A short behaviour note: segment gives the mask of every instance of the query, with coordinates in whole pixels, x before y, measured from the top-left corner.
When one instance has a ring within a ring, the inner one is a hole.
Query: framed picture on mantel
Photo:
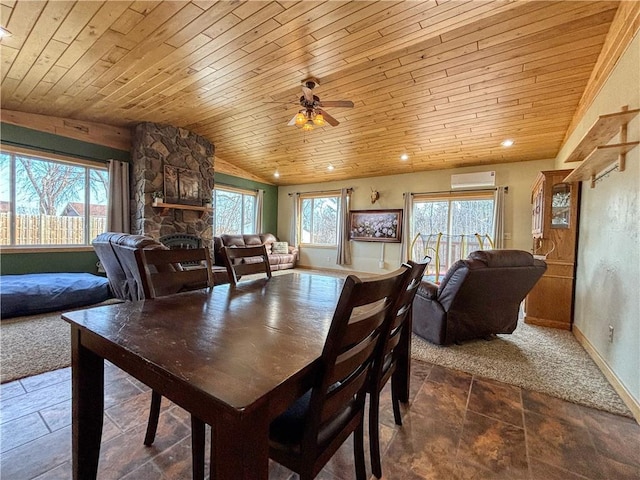
[[[200,191],[200,180],[198,172],[187,169],[169,165],[165,165],[164,170],[164,180],[165,202],[178,204],[199,206],[203,204]]]
[[[388,210],[354,210],[350,211],[350,239],[356,241],[379,242],[393,242],[397,243],[401,242],[402,224],[402,209],[390,209]]]

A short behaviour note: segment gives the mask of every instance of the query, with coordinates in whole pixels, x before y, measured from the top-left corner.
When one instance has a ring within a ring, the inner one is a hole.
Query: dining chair
[[[391,394],[395,423],[402,426],[402,421],[399,403],[398,384],[396,373],[398,365],[400,348],[398,348],[403,334],[411,335],[411,331],[405,332],[412,309],[413,301],[427,266],[431,258],[426,256],[423,261],[418,263],[410,260],[403,265],[410,268],[410,272],[401,286],[399,294],[390,310],[390,319],[386,325],[381,338],[373,368],[369,388],[370,399],[369,410],[369,435],[372,472],[377,478],[381,478],[382,474],[379,433],[379,415],[380,393],[391,377]]]
[[[318,366],[310,378],[312,387],[270,424],[270,458],[297,473],[301,480],[311,480],[315,477],[349,436],[353,433],[356,476],[358,480],[364,480],[366,476],[364,452],[364,419],[365,403],[371,369],[380,339],[386,324],[391,318],[388,312],[396,302],[396,298],[411,271],[408,267],[404,266],[394,272],[384,275],[362,279],[350,274],[346,280],[333,316]]]
[[[135,251],[139,270],[144,274],[143,286],[146,298],[154,298],[202,288],[212,288],[214,284],[210,254],[208,248],[197,248],[193,249],[140,249]],[[205,437],[205,423],[192,416],[191,420],[192,434],[192,475],[194,480],[204,480],[204,448],[198,448],[200,444],[204,445]],[[148,446],[152,445],[156,435],[161,405],[161,395],[153,389],[146,434],[144,444]]]
[[[268,279],[272,276],[269,260],[265,245],[260,246],[238,247],[231,247],[223,246],[221,251],[227,270],[230,283],[235,286],[242,275],[261,273],[265,273]]]
[[[211,258],[208,248],[195,248],[193,249],[143,249],[137,250],[138,255],[139,269],[145,274],[147,282],[143,282],[145,298],[154,298],[197,289],[214,287]]]

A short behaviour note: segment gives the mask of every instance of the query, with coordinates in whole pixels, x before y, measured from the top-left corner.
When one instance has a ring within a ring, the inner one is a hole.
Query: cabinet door
[[[563,182],[552,185],[551,202],[551,223],[550,228],[556,229],[554,228],[568,229],[572,227],[571,220],[571,185]]]

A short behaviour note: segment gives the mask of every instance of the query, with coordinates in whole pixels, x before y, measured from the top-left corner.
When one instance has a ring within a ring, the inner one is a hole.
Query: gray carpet
[[[4,320],[0,324],[0,382],[5,382],[69,366],[71,361],[70,346],[70,326],[60,317],[61,313],[57,312]]]
[[[512,335],[501,335],[492,341],[481,340],[445,347],[439,347],[414,336],[411,355],[417,359],[526,388],[587,406],[626,416],[632,416],[629,410],[585,351],[570,332],[528,325],[521,322]],[[70,362],[70,327],[60,316],[59,312],[5,320],[0,323],[0,382],[5,382],[68,366]]]
[[[530,390],[543,393],[579,404],[630,417],[632,414],[592,359],[569,331],[529,325],[521,321],[512,335],[499,335],[493,340],[478,340],[445,347],[434,345],[414,335],[412,346],[412,357],[438,365],[497,380]]]

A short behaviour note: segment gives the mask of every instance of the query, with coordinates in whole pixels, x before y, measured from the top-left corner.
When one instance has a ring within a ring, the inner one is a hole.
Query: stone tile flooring
[[[395,427],[388,388],[383,391],[381,418],[381,438],[384,480],[459,479],[597,480],[640,480],[640,427],[634,420],[583,407],[509,385],[416,361],[413,365],[410,404],[403,409],[403,427]],[[71,442],[70,369],[66,368],[4,384],[0,388],[0,477],[4,480],[54,480],[71,478],[70,450]],[[189,414],[165,399],[155,444],[145,448],[143,441],[150,399],[150,389],[108,363],[105,368],[105,416],[99,478],[110,480],[171,480],[191,478]],[[351,441],[347,441],[317,478],[323,480],[346,480],[355,478]],[[293,480],[298,476],[272,462],[270,479]]]

